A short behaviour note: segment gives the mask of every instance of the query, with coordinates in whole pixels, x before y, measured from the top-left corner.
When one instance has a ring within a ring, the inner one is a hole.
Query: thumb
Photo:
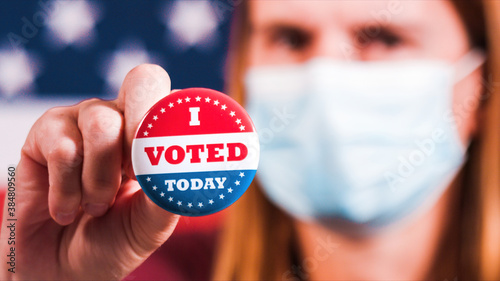
[[[134,68],[127,74],[121,87],[116,101],[119,109],[123,112],[124,118],[124,138],[123,167],[126,174],[130,179],[135,179],[131,161],[131,146],[137,129],[143,117],[152,106],[161,99],[170,93],[171,89],[171,83],[170,78],[166,71],[158,65],[147,64],[143,64]]]
[[[131,146],[137,129],[141,121],[150,108],[161,99],[170,93],[171,87],[170,77],[164,69],[157,65],[145,64],[136,67],[129,72],[125,78],[116,101],[117,106],[124,116],[124,138],[123,167],[127,177],[130,179],[135,179],[131,161]],[[139,241],[136,241],[142,249],[148,252],[153,250],[160,246],[170,235],[174,228],[178,220],[179,216],[171,213],[158,206],[141,190],[137,181],[133,180],[129,180],[124,184],[130,187],[124,189],[134,191],[131,202],[130,222],[131,231],[135,233],[133,237],[140,237]]]
[[[179,220],[180,216],[169,212],[163,209],[154,203],[138,186],[138,182],[134,180],[129,180],[124,184],[129,186],[124,188],[127,190],[138,190],[132,194],[132,200],[130,200],[130,212],[128,213],[130,217],[128,221],[129,225],[129,233],[133,233],[129,242],[133,243],[133,248],[135,249],[136,253],[144,257],[148,256],[168,239],[174,230]]]

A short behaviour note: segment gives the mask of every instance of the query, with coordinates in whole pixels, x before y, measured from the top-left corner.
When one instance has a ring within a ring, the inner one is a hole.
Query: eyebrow
[[[309,25],[304,22],[302,22],[294,20],[277,19],[273,19],[268,22],[263,23],[258,25],[252,24],[251,23],[250,28],[253,30],[263,31],[267,32],[273,30],[281,28],[298,28],[308,30],[314,29],[313,28],[309,23]]]
[[[387,21],[379,21],[370,15],[365,15],[367,16],[354,18],[349,22],[343,24],[350,30],[358,30],[379,27],[383,27],[388,30],[392,30],[397,33],[407,38],[419,38],[425,29],[422,26],[414,17],[409,18],[405,17],[394,17]],[[314,20],[314,18],[310,19],[306,17],[297,17],[294,12],[294,15],[283,13],[284,14],[273,15],[272,17],[260,18],[259,22],[257,25],[250,20],[250,25],[251,31],[262,33],[268,33],[281,28],[296,29],[304,30],[306,32],[314,32],[318,25],[323,26],[325,25]]]
[[[375,21],[365,21],[365,22],[354,25],[355,30],[356,29],[382,28],[392,29],[397,32],[406,33],[415,33],[415,34],[421,31],[421,27],[419,25],[412,23],[391,23],[393,22],[386,23],[382,23]]]
[[[367,21],[356,23],[348,27],[350,31],[357,31],[370,30],[370,28],[377,28],[381,30],[385,30],[394,31],[394,33],[410,38],[418,38],[422,31],[422,27],[414,23],[401,23],[403,22],[395,23],[391,22],[383,24],[377,21],[367,20]],[[257,26],[251,24],[251,30],[254,32],[262,33],[266,34],[274,32],[281,29],[295,29],[302,30],[306,32],[314,33],[314,27],[312,26],[296,20],[282,20],[284,19],[277,20],[273,19],[273,20],[261,24]]]

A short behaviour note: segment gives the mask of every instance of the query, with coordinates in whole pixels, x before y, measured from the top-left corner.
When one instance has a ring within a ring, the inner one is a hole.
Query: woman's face
[[[465,26],[450,0],[421,1],[308,1],[249,1],[250,21],[251,26],[249,60],[249,67],[269,65],[300,63],[318,56],[350,61],[357,60],[364,61],[414,59],[437,59],[453,62],[462,57],[470,49]],[[477,71],[456,85],[454,94],[453,109],[462,141],[466,144],[475,129],[475,114],[480,95],[481,72]]]

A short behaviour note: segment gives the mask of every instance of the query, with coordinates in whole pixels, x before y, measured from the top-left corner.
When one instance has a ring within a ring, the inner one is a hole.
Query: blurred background
[[[0,128],[2,136],[0,151],[0,187],[6,183],[8,165],[18,163],[20,156],[20,149],[31,126],[44,111],[54,106],[73,104],[83,99],[94,97],[109,99],[115,98],[122,81],[128,71],[141,63],[154,63],[163,67],[170,74],[173,89],[192,87],[206,87],[222,91],[224,82],[224,68],[231,15],[234,9],[241,1],[229,0],[194,1],[76,1],[26,0],[22,1],[0,1]]]

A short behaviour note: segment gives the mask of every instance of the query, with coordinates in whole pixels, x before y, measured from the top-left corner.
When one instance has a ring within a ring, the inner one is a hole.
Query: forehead
[[[414,0],[397,1],[391,0],[357,0],[353,1],[343,0],[335,1],[313,0],[279,0],[275,1],[249,1],[250,9],[250,19],[253,24],[263,24],[271,21],[288,22],[297,24],[326,27],[330,25],[334,25],[339,26],[359,23],[360,21],[387,24],[389,23],[394,24],[417,25],[427,24],[430,26],[435,26],[445,18],[457,19],[457,15],[454,11],[452,4],[449,0],[432,0],[428,1]]]

